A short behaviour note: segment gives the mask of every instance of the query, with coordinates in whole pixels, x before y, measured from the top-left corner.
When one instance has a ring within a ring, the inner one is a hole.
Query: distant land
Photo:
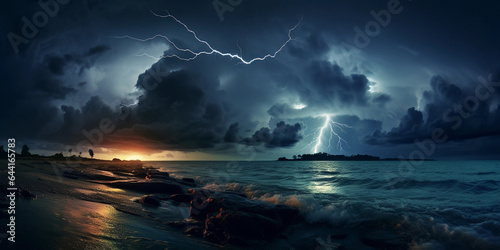
[[[93,157],[94,153],[90,154],[91,158],[89,158],[82,156],[82,152],[75,154],[71,151],[65,156],[62,152],[49,156],[42,155],[36,154],[30,154],[28,146],[24,145],[21,153],[8,153],[1,144],[0,146],[0,159],[8,159],[8,155],[10,158],[14,158],[14,154],[16,159],[39,160],[50,161],[48,160],[60,161],[64,160],[69,161],[99,161],[106,162],[104,161],[121,162],[140,162],[142,161],[137,159],[135,160],[121,160],[117,158],[113,158],[112,160],[107,160],[97,159]]]
[[[432,159],[414,159],[392,158],[381,158],[376,156],[366,155],[360,155],[360,154],[348,156],[344,155],[332,155],[325,153],[317,153],[313,154],[309,154],[295,155],[290,159],[283,157],[279,157],[277,161],[435,161]]]

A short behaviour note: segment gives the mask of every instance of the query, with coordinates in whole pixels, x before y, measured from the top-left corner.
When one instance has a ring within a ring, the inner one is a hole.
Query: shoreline
[[[380,174],[396,165],[366,162],[338,164],[284,164],[243,164],[241,172],[228,178],[226,165],[217,163],[169,164],[138,162],[86,162],[69,164],[65,161],[40,161],[20,160],[16,169],[16,181],[20,190],[16,204],[19,220],[16,220],[16,247],[33,248],[41,244],[54,248],[75,248],[72,244],[77,241],[80,249],[98,246],[104,249],[122,248],[225,249],[257,248],[276,249],[311,249],[328,246],[355,248],[394,249],[405,249],[433,244],[451,247],[460,242],[466,246],[480,245],[484,249],[493,249],[500,243],[486,234],[473,231],[476,222],[454,223],[458,216],[469,214],[474,209],[476,216],[482,208],[462,207],[461,203],[442,203],[439,197],[432,198],[432,190],[438,187],[458,192],[456,185],[468,187],[465,198],[473,191],[472,199],[483,193],[489,201],[492,194],[489,190],[495,189],[500,183],[489,180],[497,174],[496,169],[467,176],[488,180],[475,184],[453,180],[431,180],[419,180],[405,179],[389,187]],[[398,195],[392,195],[391,191],[417,192],[421,195],[411,202],[400,203]],[[0,180],[0,207],[5,203],[5,177]],[[421,199],[425,199],[427,206],[434,207],[434,211],[420,210]],[[451,206],[458,214],[434,213]],[[429,162],[432,169],[447,162]],[[0,222],[8,223],[2,212]],[[423,187],[430,196],[419,192]],[[484,219],[485,227],[493,221]],[[445,167],[453,167],[455,163],[448,163]],[[297,177],[309,179],[297,182]],[[29,234],[34,229],[38,234]],[[4,169],[0,174],[7,175]],[[368,191],[377,186],[375,191]]]
[[[87,227],[106,228],[118,221],[129,226],[143,228],[139,230],[154,231],[153,235],[164,235],[161,232],[177,235],[173,241],[185,246],[186,241],[193,243],[195,248],[228,247],[258,247],[288,238],[286,231],[289,227],[303,221],[296,208],[249,199],[242,193],[203,189],[194,179],[188,178],[177,179],[155,168],[146,166],[141,162],[121,162],[101,161],[70,163],[63,161],[24,160],[18,160],[17,179],[19,190],[17,194],[18,202],[17,242],[14,246],[33,247],[40,241],[46,242],[50,247],[55,245],[37,235],[30,239],[24,231],[38,218],[42,224],[53,225],[46,236],[66,247],[66,238],[87,238],[81,246],[105,246],[122,244],[114,241],[119,235],[131,231],[126,228],[118,232],[94,232]],[[5,178],[1,178],[0,183],[1,193],[6,189]],[[126,239],[137,237],[148,237],[138,232],[138,236],[128,235]],[[67,222],[75,229],[66,233]],[[151,247],[157,247],[156,243],[146,240]],[[3,194],[0,205],[5,203]],[[4,212],[0,219],[6,218]],[[89,216],[77,216],[83,213]],[[101,218],[104,222],[94,219]]]

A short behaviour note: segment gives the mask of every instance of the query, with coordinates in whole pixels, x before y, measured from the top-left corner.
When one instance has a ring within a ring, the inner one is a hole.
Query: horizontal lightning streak
[[[213,48],[208,42],[199,38],[195,31],[191,30],[187,25],[172,15],[167,11],[167,15],[161,15],[154,13],[156,12],[151,11],[153,15],[162,18],[170,18],[184,27],[186,31],[192,34],[195,39],[206,46],[209,50],[197,52],[187,48],[181,48],[177,45],[165,35],[158,34],[152,37],[143,39],[134,37],[129,35],[121,36],[115,36],[115,38],[126,38],[138,41],[143,42],[149,41],[158,38],[162,38],[166,40],[177,50],[181,52],[185,52],[191,54],[191,57],[182,57],[176,54],[166,55],[161,56],[163,57],[156,57],[146,53],[141,54],[136,56],[146,56],[158,60],[164,58],[176,58],[180,60],[186,61],[190,61],[195,59],[201,55],[208,55],[217,54],[224,57],[228,57],[236,59],[240,61],[240,63],[246,64],[250,64],[256,61],[261,61],[265,60],[269,58],[275,58],[282,50],[287,44],[296,39],[297,38],[292,38],[291,34],[298,26],[302,21],[303,17],[299,21],[293,28],[289,29],[288,34],[288,40],[282,44],[280,48],[273,53],[268,54],[262,57],[257,57],[250,60],[245,60],[242,56],[241,47],[240,50],[240,55],[236,54],[232,54],[227,52],[222,52]]]

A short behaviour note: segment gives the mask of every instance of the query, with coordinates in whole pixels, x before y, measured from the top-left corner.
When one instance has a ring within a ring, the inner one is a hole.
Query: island
[[[432,159],[414,159],[392,158],[381,158],[377,156],[365,155],[358,154],[349,156],[343,155],[331,155],[327,153],[322,152],[318,153],[312,154],[293,155],[292,160],[285,157],[279,157],[277,161],[435,161]]]

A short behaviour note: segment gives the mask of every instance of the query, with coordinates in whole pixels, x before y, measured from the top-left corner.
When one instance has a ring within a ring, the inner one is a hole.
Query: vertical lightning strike
[[[309,134],[304,138],[313,137],[312,141],[308,145],[301,150],[303,150],[309,147],[312,147],[314,153],[318,153],[323,145],[323,140],[328,140],[328,145],[326,148],[327,150],[332,148],[332,141],[335,137],[337,140],[336,146],[341,152],[344,151],[343,145],[349,143],[335,130],[338,129],[344,133],[344,128],[352,128],[351,126],[342,123],[336,122],[332,120],[331,115],[326,114],[318,117],[324,117],[325,121],[324,125],[320,127],[315,129]],[[324,138],[329,132],[328,139]]]
[[[288,40],[283,43],[280,48],[273,53],[268,54],[262,57],[257,57],[250,60],[245,60],[242,56],[241,48],[238,46],[240,49],[240,55],[236,54],[232,54],[227,52],[222,52],[212,47],[209,42],[201,39],[197,36],[196,32],[192,30],[184,23],[171,14],[167,11],[167,15],[161,15],[154,13],[156,12],[151,11],[153,15],[157,17],[164,18],[170,18],[185,28],[185,30],[192,34],[195,40],[204,45],[208,48],[207,50],[196,52],[188,48],[181,48],[176,45],[171,39],[164,35],[158,34],[152,37],[147,38],[143,39],[134,37],[128,35],[122,36],[115,36],[115,38],[126,38],[142,42],[144,42],[155,39],[160,37],[168,41],[177,51],[181,52],[185,52],[192,55],[189,57],[182,57],[176,54],[164,55],[160,57],[156,57],[146,53],[141,54],[136,56],[146,56],[158,60],[164,58],[172,58],[174,57],[180,60],[186,61],[190,61],[195,59],[201,55],[208,55],[217,54],[224,57],[228,57],[239,60],[242,64],[250,64],[256,61],[261,61],[265,60],[269,58],[275,58],[282,50],[287,44],[296,39],[291,37],[291,32],[295,30],[301,22],[302,18],[300,20],[293,28],[289,29],[288,34]]]
[[[319,130],[319,134],[316,140],[317,142],[314,148],[314,153],[318,153],[318,149],[321,145],[321,138],[323,137],[323,133],[326,128],[327,128],[330,123],[330,117],[329,115],[325,115],[325,123],[321,129]]]

